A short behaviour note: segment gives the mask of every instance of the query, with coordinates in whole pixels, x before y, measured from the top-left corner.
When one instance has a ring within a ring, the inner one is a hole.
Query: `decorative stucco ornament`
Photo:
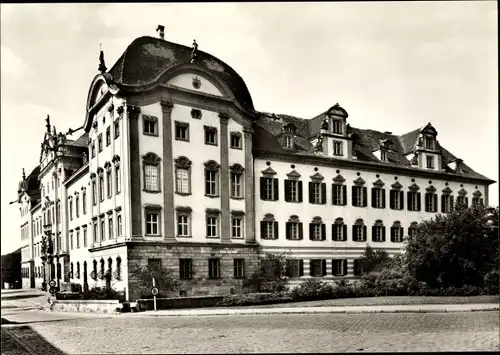
[[[192,84],[195,89],[199,89],[201,86],[201,80],[197,77],[195,76],[192,81]]]
[[[197,57],[198,44],[197,44],[195,39],[194,38],[193,42],[191,54],[190,59],[190,63],[192,64],[196,61]]]

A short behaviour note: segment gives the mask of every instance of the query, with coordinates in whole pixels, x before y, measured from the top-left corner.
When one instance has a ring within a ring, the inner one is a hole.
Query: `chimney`
[[[164,39],[164,30],[166,28],[162,25],[158,25],[156,29],[156,30],[158,34],[159,38]]]

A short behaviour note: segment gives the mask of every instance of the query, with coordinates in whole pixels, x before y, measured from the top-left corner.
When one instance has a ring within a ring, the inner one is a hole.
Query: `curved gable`
[[[194,73],[181,73],[168,80],[167,84],[176,86],[185,89],[192,90],[203,93],[218,96],[228,96],[223,94],[222,90],[219,89],[212,81],[205,77]]]

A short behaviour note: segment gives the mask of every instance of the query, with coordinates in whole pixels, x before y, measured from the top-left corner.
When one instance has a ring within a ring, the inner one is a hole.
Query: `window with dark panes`
[[[216,258],[212,258],[208,260],[209,262],[209,278],[219,278],[220,276],[220,259]]]

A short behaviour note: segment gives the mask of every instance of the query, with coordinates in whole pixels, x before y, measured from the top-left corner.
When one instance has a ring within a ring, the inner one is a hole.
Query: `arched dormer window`
[[[403,227],[401,227],[401,225],[400,221],[394,221],[394,222],[391,228],[391,242],[396,242],[398,243],[403,241],[403,237],[404,233]]]
[[[154,153],[150,152],[143,156],[142,155],[143,165],[143,174],[144,186],[143,191],[151,193],[157,193],[161,191],[160,174],[160,164],[161,158]]]
[[[286,239],[291,240],[302,240],[303,238],[303,229],[302,222],[300,222],[299,217],[296,215],[292,215],[286,223]]]
[[[352,229],[353,241],[358,242],[365,242],[367,237],[367,230],[366,225],[364,225],[364,220],[360,218],[355,221],[355,222]]]
[[[205,196],[212,197],[219,197],[219,173],[220,165],[216,162],[214,160],[210,160],[205,163]]]
[[[175,169],[176,183],[175,182],[176,190],[176,194],[183,195],[191,195],[191,162],[186,156],[181,156],[174,160],[175,165]]]

